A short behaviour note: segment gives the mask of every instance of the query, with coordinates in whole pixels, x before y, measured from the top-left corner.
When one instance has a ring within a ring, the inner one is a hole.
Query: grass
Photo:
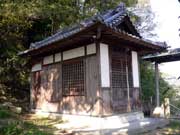
[[[52,126],[55,124],[64,122],[60,119],[55,119],[41,118],[33,117],[35,118],[27,117],[22,117],[17,115],[6,109],[2,109],[1,107],[0,112],[0,135],[52,135],[55,130],[57,130]]]
[[[169,125],[166,127],[164,131],[165,131],[164,134],[170,134],[179,135],[180,133],[180,121],[171,121]]]
[[[23,117],[16,114],[15,114],[9,110],[8,109],[0,108],[0,135],[52,135],[58,130],[52,125],[58,124],[63,122],[60,118],[58,119],[51,119],[44,117],[38,117],[35,115],[27,115],[23,116]],[[180,135],[180,121],[170,121],[170,124],[164,128],[155,130],[147,133],[142,134],[144,135],[167,135],[171,134],[176,135]],[[61,132],[59,133],[63,133],[63,129]],[[5,123],[5,124],[2,122],[3,120]],[[58,131],[59,132],[59,129]]]
[[[144,135],[180,135],[180,121],[170,121],[169,125],[166,126],[166,127],[154,130],[155,131],[151,131],[147,133],[141,134]]]
[[[171,121],[169,125],[170,128],[175,129],[180,129],[180,121]]]
[[[40,130],[37,126],[31,123],[19,121],[15,121],[13,122],[12,122],[0,129],[0,135],[49,135],[51,134]]]

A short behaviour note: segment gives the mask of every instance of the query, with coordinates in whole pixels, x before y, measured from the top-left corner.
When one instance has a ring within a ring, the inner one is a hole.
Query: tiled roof
[[[92,17],[81,22],[81,23],[68,28],[61,30],[55,34],[51,36],[50,36],[43,40],[38,42],[32,43],[31,44],[30,49],[37,48],[39,48],[43,46],[48,45],[57,41],[61,40],[79,32],[93,25],[98,22],[99,22],[106,25],[108,27],[110,27],[117,30],[118,29],[117,26],[122,22],[124,17],[128,15],[127,14],[125,7],[123,3],[122,3],[114,9],[113,10],[109,10],[101,14],[96,15]]]
[[[176,48],[174,49],[170,49],[165,52],[152,55],[153,54],[145,56],[144,55],[143,59],[149,61],[161,63],[166,62],[176,61],[180,61],[180,48]]]

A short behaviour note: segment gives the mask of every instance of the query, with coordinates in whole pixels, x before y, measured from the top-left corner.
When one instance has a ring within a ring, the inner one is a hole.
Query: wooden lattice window
[[[125,51],[118,48],[117,50],[117,48],[113,50],[112,61],[112,84],[113,82],[112,86],[114,87],[121,88],[127,88],[127,72],[128,74],[128,79],[130,89],[132,86],[133,88],[132,77],[132,69],[131,58],[131,54],[129,52],[125,52]],[[129,69],[126,69],[126,65],[127,67]]]
[[[66,96],[81,96],[85,94],[85,64],[83,59],[81,58],[77,59],[68,61],[64,61],[62,65],[63,88],[63,95]]]
[[[125,97],[127,97],[127,83],[130,83],[129,84],[129,88],[131,89],[133,87],[132,72],[131,55],[130,52],[125,51],[125,49],[121,48],[113,48],[112,53],[112,82],[113,94],[113,98],[115,101],[119,101]],[[127,81],[128,78],[128,82]],[[129,69],[126,69],[127,68]]]

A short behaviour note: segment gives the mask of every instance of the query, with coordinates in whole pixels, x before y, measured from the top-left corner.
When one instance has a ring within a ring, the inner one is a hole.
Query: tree
[[[145,0],[141,2],[140,2],[135,6],[129,8],[130,14],[136,27],[143,38],[153,40],[157,40],[158,36],[155,32],[156,31],[154,31],[157,25],[157,22],[154,22],[155,14],[152,10],[151,7],[149,0]]]
[[[154,100],[152,101],[155,101],[155,72],[154,65],[152,63],[145,61],[141,61],[140,67],[141,77],[141,81],[142,95],[141,95],[143,102],[146,101],[150,101],[152,97]],[[163,73],[160,73],[159,88],[160,88],[159,92],[160,90],[160,101],[163,101],[165,97],[166,98],[170,98],[171,99],[176,96],[176,91],[168,82],[163,79],[162,74]]]
[[[83,19],[113,7],[117,6],[121,1],[125,2],[129,6],[137,2],[133,0],[80,0],[27,0],[29,1],[21,0],[2,0],[0,3],[0,57],[0,89],[2,94],[2,87],[6,94],[7,93],[17,96],[25,97],[23,92],[29,92],[29,84],[28,80],[29,74],[29,70],[28,60],[23,59],[18,56],[17,53],[24,50],[29,48],[30,43],[44,39],[46,37],[51,35],[60,29],[79,22]]]
[[[2,92],[2,86],[6,93],[10,93],[13,96],[20,97],[18,96],[25,97],[23,92],[29,92],[29,84],[28,80],[29,74],[29,70],[28,60],[20,58],[17,53],[21,51],[29,48],[30,43],[44,39],[46,37],[51,35],[60,29],[79,22],[83,19],[99,13],[116,6],[121,2],[125,2],[128,7],[133,6],[139,1],[137,0],[27,0],[29,1],[21,0],[9,0],[3,1],[0,1],[0,59],[0,88]],[[142,82],[143,86],[144,98],[154,94],[153,77],[153,72],[151,66],[145,65],[142,72]],[[134,17],[138,18],[136,23],[140,30],[146,32],[150,30],[146,27],[142,27],[142,23],[141,19],[136,16],[141,14],[137,12]],[[145,18],[151,14],[147,8],[148,14],[145,14]],[[145,22],[150,23],[151,18]],[[26,96],[30,94],[26,93]]]

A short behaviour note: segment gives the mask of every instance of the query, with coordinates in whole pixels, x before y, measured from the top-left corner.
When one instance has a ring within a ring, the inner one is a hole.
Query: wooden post
[[[126,63],[126,71],[127,85],[127,101],[128,99],[127,108],[127,112],[131,112],[130,100],[129,91],[129,78],[128,73],[129,75],[128,71],[128,67]]]
[[[170,116],[170,105],[169,98],[165,98],[164,101],[164,114],[165,118],[169,118]]]
[[[100,48],[101,34],[101,28],[100,25],[97,29],[97,31],[95,41],[97,54],[97,58],[98,68],[98,72],[99,80],[97,94],[98,100],[97,104],[98,102],[98,115],[100,118],[103,114],[103,110],[102,106],[103,108],[102,101],[102,95],[101,80],[101,67],[100,63],[101,65],[100,54]]]
[[[131,112],[130,98],[130,94],[129,89],[130,91],[129,86],[129,74],[127,60],[127,55],[126,57],[126,78],[127,82],[126,80],[127,84],[127,101],[128,99],[127,108],[127,112]]]
[[[33,73],[31,71],[30,76],[30,112],[33,111],[33,96],[32,92],[33,88],[32,83],[34,81],[33,78]]]
[[[159,73],[158,64],[159,63],[155,62],[155,81],[156,95],[156,106],[159,107],[160,105],[159,92]]]
[[[98,107],[97,111],[99,111],[97,113],[99,114],[97,115],[101,117],[102,115],[102,105],[100,99],[101,101],[101,74],[100,59],[100,43],[97,39],[95,42],[96,44],[97,56],[98,70],[98,77],[99,75],[98,82],[98,89],[96,93],[97,93],[97,101]]]

